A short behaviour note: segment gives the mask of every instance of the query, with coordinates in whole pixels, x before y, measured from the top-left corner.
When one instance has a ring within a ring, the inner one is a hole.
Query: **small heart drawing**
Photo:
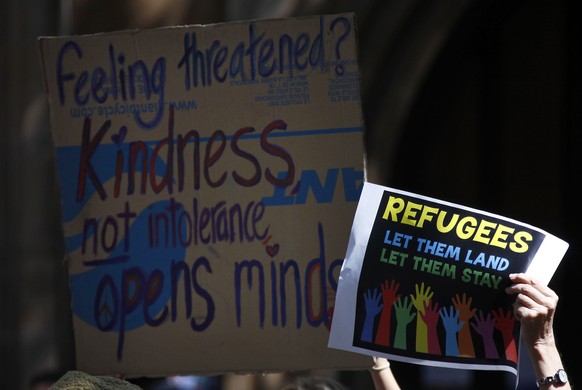
[[[273,244],[275,245],[270,245],[266,246],[266,250],[268,254],[272,257],[276,256],[279,250],[279,244]]]
[[[127,134],[127,128],[126,126],[122,126],[120,129],[118,134],[114,134],[111,136],[111,140],[118,146],[122,144]]]

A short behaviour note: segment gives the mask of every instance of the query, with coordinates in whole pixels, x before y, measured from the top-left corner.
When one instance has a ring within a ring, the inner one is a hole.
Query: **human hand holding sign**
[[[530,354],[531,360],[538,379],[538,387],[545,389],[560,389],[567,390],[571,387],[566,375],[556,343],[553,328],[553,320],[559,298],[553,290],[527,275],[522,273],[508,275],[513,284],[505,289],[506,293],[515,295],[514,310],[515,317],[521,324],[521,339]]]

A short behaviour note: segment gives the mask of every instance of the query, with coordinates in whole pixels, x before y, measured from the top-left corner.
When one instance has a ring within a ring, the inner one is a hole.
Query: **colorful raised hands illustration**
[[[421,283],[420,289],[418,283],[415,286],[416,295],[411,295],[412,302],[418,313],[424,314],[424,308],[425,306],[433,296],[433,292],[430,291],[430,287],[425,288],[424,283]],[[422,315],[417,315],[416,338],[416,351],[426,353],[428,352],[428,341],[427,328],[426,323],[422,320]]]
[[[401,284],[393,279],[386,279],[380,284],[381,289],[371,287],[363,294],[365,309],[364,321],[360,336],[361,341],[384,347],[392,347],[403,350],[413,349],[417,352],[438,355],[474,358],[476,354],[474,341],[478,345],[479,357],[495,360],[502,358],[517,363],[518,359],[515,336],[515,325],[516,321],[511,310],[506,313],[502,307],[489,312],[473,307],[473,297],[464,292],[451,296],[451,306],[442,307],[441,303],[433,298],[435,294],[431,287],[423,282],[414,285],[414,294],[400,294]],[[415,332],[415,347],[407,345],[413,340],[409,334],[409,327],[416,315],[416,326],[410,332]]]
[[[485,351],[485,357],[489,359],[498,359],[499,355],[494,343],[493,333],[495,329],[495,318],[489,312],[486,317],[483,312],[484,311],[479,310],[470,325],[474,329],[476,333],[480,335],[483,342],[483,346]]]
[[[390,346],[391,322],[392,308],[397,299],[400,297],[397,293],[400,285],[393,280],[389,283],[387,279],[381,286],[383,302],[383,307],[380,318],[375,340],[376,345]]]
[[[492,313],[496,320],[495,327],[501,332],[504,344],[505,352],[505,356],[507,360],[513,361],[517,363],[518,359],[516,345],[514,337],[515,318],[512,314],[512,310],[508,310],[506,315],[501,307],[499,308],[497,313],[494,309]]]
[[[452,300],[454,307],[460,312],[459,319],[464,325],[459,332],[458,339],[460,356],[475,357],[474,349],[469,322],[469,321],[473,316],[477,309],[471,309],[472,297],[468,297],[463,292],[461,300],[458,294]]]
[[[396,328],[394,343],[394,347],[397,348],[407,350],[407,328],[417,314],[412,311],[413,302],[409,301],[408,297],[404,297],[397,300],[394,305],[397,323]]]
[[[361,340],[367,342],[372,342],[373,338],[373,333],[374,323],[375,317],[381,312],[383,305],[379,303],[381,296],[377,289],[374,289],[373,294],[369,288],[365,294],[364,292],[365,308],[365,318],[363,327],[361,335]]]
[[[439,320],[439,303],[433,303],[431,299],[424,307],[424,314],[421,314],[423,320],[426,324],[427,328],[428,344],[428,352],[437,355],[441,355],[441,350],[437,331],[437,327]]]
[[[446,340],[445,355],[450,356],[459,356],[459,352],[457,340],[457,334],[463,325],[462,320],[460,323],[459,318],[460,312],[451,305],[450,308],[450,313],[448,313],[446,308],[441,309],[440,315],[446,332]]]

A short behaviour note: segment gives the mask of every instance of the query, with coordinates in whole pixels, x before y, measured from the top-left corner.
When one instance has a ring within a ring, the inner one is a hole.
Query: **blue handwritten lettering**
[[[214,81],[221,83],[227,81],[227,75],[232,81],[237,79],[244,81],[270,77],[276,72],[292,77],[295,70],[304,71],[309,65],[313,68],[319,67],[323,70],[324,64],[323,15],[319,20],[319,29],[315,37],[303,31],[295,37],[288,34],[281,34],[277,42],[272,38],[265,37],[265,32],[258,33],[256,23],[250,22],[248,28],[248,41],[237,43],[232,51],[219,40],[214,40],[207,49],[199,48],[197,32],[188,32],[184,34],[183,43],[183,54],[178,64],[178,68],[184,68],[184,86],[186,90],[200,86],[206,87],[212,85]]]
[[[327,282],[336,291],[337,283],[334,273],[337,267],[341,267],[343,259],[336,259],[330,263],[330,267],[327,273],[324,236],[323,226],[319,222],[318,227],[319,256],[308,262],[304,272],[303,283],[304,294],[302,295],[300,272],[299,264],[295,259],[289,259],[279,263],[279,276],[274,260],[270,264],[272,311],[272,326],[278,326],[278,310],[280,302],[281,327],[285,327],[287,322],[287,296],[288,288],[286,284],[289,272],[294,285],[296,321],[296,327],[301,328],[303,315],[302,302],[305,302],[305,318],[311,327],[330,324],[327,295]],[[259,311],[258,326],[264,329],[265,322],[266,300],[266,293],[265,272],[263,263],[255,258],[250,260],[243,260],[235,263],[234,288],[237,326],[241,328],[243,308],[242,301],[244,275],[246,278],[246,290],[255,290],[257,294],[257,302]],[[258,284],[254,282],[255,274],[258,279]],[[315,303],[315,297],[319,297],[319,301]],[[277,289],[277,281],[279,281],[279,285]]]
[[[125,65],[125,56],[124,52],[116,53],[113,44],[109,44],[109,70],[97,65],[91,72],[84,70],[77,75],[75,72],[65,70],[66,65],[75,65],[78,61],[83,59],[83,50],[76,41],[68,41],[62,47],[57,58],[57,73],[56,77],[59,100],[61,107],[66,103],[68,92],[73,95],[74,103],[78,106],[84,107],[92,100],[100,104],[104,103],[110,98],[114,101],[135,101],[138,97],[138,92],[149,101],[154,95],[157,99],[155,115],[149,121],[142,117],[142,110],[134,110],[133,116],[137,124],[144,129],[154,129],[160,122],[163,115],[166,74],[166,61],[165,57],[159,57],[154,63],[151,70],[143,60],[137,60],[131,64]],[[72,89],[65,86],[70,83],[73,84]],[[72,51],[72,56],[67,54]]]

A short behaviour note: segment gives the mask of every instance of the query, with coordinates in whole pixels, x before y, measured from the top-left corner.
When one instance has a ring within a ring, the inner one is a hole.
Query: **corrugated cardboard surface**
[[[63,223],[70,265],[70,283],[78,368],[93,374],[122,374],[126,377],[360,367],[368,366],[369,357],[326,348],[337,280],[364,176],[363,126],[360,102],[355,23],[352,13],[277,20],[266,20],[65,37],[39,38],[51,115],[62,204]]]

